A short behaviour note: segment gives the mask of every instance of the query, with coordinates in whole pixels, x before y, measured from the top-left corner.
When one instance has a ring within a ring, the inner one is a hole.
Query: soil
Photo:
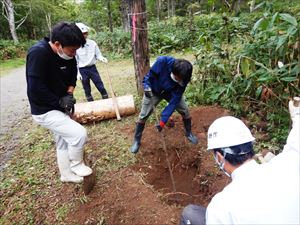
[[[167,152],[164,151],[160,134],[154,130],[153,124],[147,124],[143,135],[141,149],[136,155],[136,163],[129,167],[105,175],[97,178],[96,185],[89,195],[83,196],[81,185],[67,184],[62,185],[60,190],[51,189],[51,194],[36,199],[35,224],[42,224],[46,221],[56,221],[55,211],[47,209],[61,202],[68,203],[73,198],[79,199],[78,204],[74,205],[64,221],[65,224],[104,224],[108,225],[127,224],[178,224],[182,209],[188,204],[192,203],[207,206],[213,196],[224,188],[230,180],[216,167],[212,156],[206,149],[206,135],[208,127],[216,118],[229,114],[224,109],[216,107],[198,107],[191,110],[193,125],[192,129],[201,141],[196,145],[190,144],[184,135],[183,125],[179,115],[174,116],[175,127],[164,129],[164,140],[167,146]],[[17,128],[19,124],[28,124],[28,128],[33,123],[30,119],[28,103],[26,95],[24,67],[10,76],[1,77],[1,136],[6,134],[11,130],[13,134],[4,142],[10,145],[0,143],[0,171],[7,166],[7,162],[19,142],[19,137],[22,133]],[[134,132],[134,123],[131,127],[122,128],[122,132],[131,140]],[[45,156],[50,164],[55,164],[54,150]],[[175,185],[173,187],[166,159],[169,160]],[[57,172],[54,166],[50,173],[57,177]],[[18,80],[18,88],[15,87],[15,80]],[[12,130],[13,126],[17,129]]]
[[[209,126],[216,118],[228,114],[226,110],[216,107],[199,107],[191,110],[193,125],[192,129],[201,141],[196,145],[190,144],[184,135],[184,130],[180,116],[174,116],[175,127],[171,128],[166,127],[164,131],[164,137],[167,147],[167,157],[170,163],[174,179],[175,187],[172,184],[167,164],[165,151],[162,146],[162,139],[159,133],[154,131],[153,126],[149,125],[145,128],[142,140],[142,145],[140,151],[136,154],[137,162],[132,166],[107,175],[102,179],[98,181],[92,192],[88,195],[89,201],[78,206],[67,216],[66,224],[174,224],[178,224],[181,212],[184,206],[191,203],[198,204],[206,207],[213,196],[224,188],[230,181],[215,165],[212,155],[206,149],[206,133]],[[134,132],[134,126],[126,128],[123,128],[122,132],[131,138]]]

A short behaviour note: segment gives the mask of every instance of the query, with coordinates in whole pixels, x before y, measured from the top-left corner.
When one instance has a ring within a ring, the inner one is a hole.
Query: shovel
[[[87,176],[84,177],[83,184],[83,190],[86,196],[87,195],[93,190],[96,182],[96,173],[95,169],[91,160],[87,160],[86,156],[85,158],[85,162],[93,171],[91,175]],[[121,120],[121,116],[120,115],[118,106],[115,94],[113,89],[112,84],[111,78],[109,73],[107,63],[106,66],[106,71],[109,83],[112,100],[113,104],[117,119],[119,121]]]
[[[161,140],[164,152],[165,152],[165,154],[167,165],[169,172],[172,185],[173,191],[174,192],[176,192],[176,189],[175,182],[171,166],[171,163],[170,163],[167,151],[167,149],[165,137],[163,133],[165,131],[161,131],[160,133],[159,131],[161,138]],[[152,106],[153,110],[156,120],[156,124],[159,124],[159,120],[158,115],[156,111],[156,108],[153,102],[152,101]]]
[[[88,157],[87,158],[85,153],[84,158],[85,164],[91,168],[93,172],[89,176],[85,176],[83,179],[83,190],[85,195],[88,195],[93,189],[95,185],[96,181],[96,174],[95,165],[90,158],[89,160]]]
[[[111,77],[110,76],[107,63],[106,64],[106,71],[109,83],[112,99],[113,104],[115,112],[116,112],[116,116],[118,121],[122,120],[121,119],[121,116],[120,115],[117,101],[112,85]]]

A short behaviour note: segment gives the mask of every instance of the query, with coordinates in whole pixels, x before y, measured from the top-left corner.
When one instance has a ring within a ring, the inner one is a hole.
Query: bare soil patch
[[[216,118],[228,114],[226,110],[216,107],[198,107],[191,110],[194,133],[200,138],[200,143],[196,146],[189,143],[185,136],[182,122],[180,116],[174,116],[175,128],[166,128],[165,133],[165,140],[167,144],[168,159],[170,161],[175,182],[176,192],[173,192],[172,184],[166,161],[166,157],[161,142],[160,135],[154,130],[154,126],[150,124],[146,127],[143,136],[141,149],[137,155],[137,162],[130,167],[108,174],[97,182],[96,186],[88,197],[88,201],[74,208],[69,214],[66,221],[69,224],[104,224],[177,224],[181,211],[186,204],[193,203],[200,204],[206,206],[214,195],[221,190],[230,181],[225,175],[216,168],[211,154],[206,151],[206,133],[209,126]],[[122,132],[131,140],[134,132],[134,126],[122,128]]]

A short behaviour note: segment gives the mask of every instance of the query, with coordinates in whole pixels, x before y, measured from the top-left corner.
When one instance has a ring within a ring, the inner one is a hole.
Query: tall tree
[[[250,3],[250,12],[253,12],[255,8],[255,0],[251,0]]]
[[[19,43],[18,37],[16,32],[15,21],[15,17],[14,12],[15,14],[14,7],[14,6],[11,0],[3,0],[2,2],[4,10],[3,15],[7,20],[9,24],[9,27],[12,38],[15,44]]]
[[[112,17],[111,5],[111,1],[109,0],[107,0],[107,4],[108,16],[108,23],[110,32],[113,32]]]
[[[175,0],[171,0],[171,13],[172,11],[171,15],[174,16],[175,16]]]
[[[120,9],[122,20],[122,25],[124,32],[128,32],[129,30],[129,21],[128,17],[129,9],[129,1],[127,0],[120,0]]]
[[[167,5],[168,3],[168,18],[175,16],[175,1],[173,0],[168,0]]]
[[[144,76],[148,71],[150,67],[149,52],[148,38],[147,27],[147,20],[146,7],[145,0],[130,0],[131,18],[131,31],[133,54],[134,65],[135,71],[136,83],[138,92],[141,94],[143,93],[142,82]]]
[[[157,15],[157,21],[159,22],[160,21],[160,17],[161,5],[161,0],[156,0],[156,7],[157,13],[156,11]]]

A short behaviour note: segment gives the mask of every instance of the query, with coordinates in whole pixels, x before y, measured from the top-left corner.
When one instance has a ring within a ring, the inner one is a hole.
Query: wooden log
[[[99,100],[90,102],[80,103],[75,104],[75,112],[73,116],[73,119],[80,123],[86,124],[87,123],[99,121],[114,118],[116,118],[116,114],[112,99],[113,98],[109,98],[107,99]],[[128,95],[124,96],[116,97],[116,101],[118,105],[119,111],[121,116],[125,116],[134,114],[135,112],[134,100],[132,95]]]

